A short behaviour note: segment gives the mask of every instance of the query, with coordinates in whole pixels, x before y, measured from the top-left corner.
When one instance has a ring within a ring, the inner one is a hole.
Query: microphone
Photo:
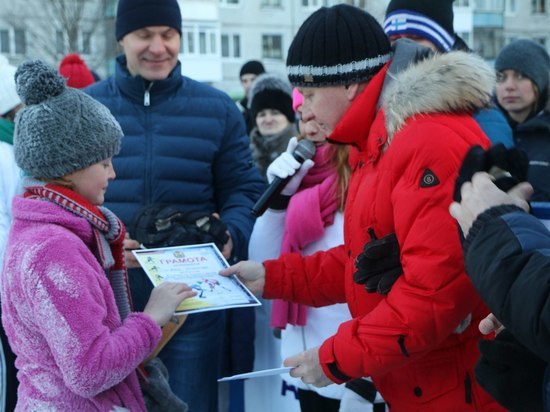
[[[278,196],[289,181],[294,175],[291,175],[283,179],[279,177],[275,177],[266,190],[254,205],[251,210],[252,214],[258,217],[262,215],[268,207],[271,202]],[[314,156],[316,148],[315,144],[311,140],[303,139],[298,144],[292,154],[293,157],[301,164],[306,160],[310,159]]]

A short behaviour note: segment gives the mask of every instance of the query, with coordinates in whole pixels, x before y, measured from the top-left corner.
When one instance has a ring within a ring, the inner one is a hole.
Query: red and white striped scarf
[[[28,179],[25,185],[24,198],[36,198],[52,202],[82,218],[86,219],[91,225],[96,247],[91,249],[106,272],[115,296],[115,300],[122,320],[131,312],[131,301],[127,274],[124,256],[124,249],[125,227],[118,217],[107,208],[94,206],[78,193],[64,186],[50,184]]]

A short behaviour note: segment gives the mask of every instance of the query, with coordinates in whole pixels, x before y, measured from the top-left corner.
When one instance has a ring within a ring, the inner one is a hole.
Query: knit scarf
[[[41,199],[52,202],[78,216],[87,220],[91,224],[94,240],[94,244],[91,250],[94,254],[106,272],[115,297],[115,301],[122,320],[131,313],[131,300],[127,274],[124,257],[124,249],[125,227],[115,214],[105,207],[98,207],[93,205],[73,190],[59,185],[49,184],[30,179],[25,182],[25,190],[24,197]]]
[[[334,215],[337,210],[336,190],[337,176],[331,162],[329,147],[326,143],[317,149],[314,159],[315,165],[302,180],[299,191],[291,197],[287,210],[285,220],[285,230],[282,241],[281,254],[293,252],[301,253],[304,247],[323,236],[325,228],[333,223]],[[271,326],[284,329],[287,323],[292,325],[305,326],[307,322],[307,306],[280,300],[273,300],[272,305]],[[304,214],[304,209],[309,212]]]

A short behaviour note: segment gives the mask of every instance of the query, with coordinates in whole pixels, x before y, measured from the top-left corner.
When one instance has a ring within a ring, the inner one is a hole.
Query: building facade
[[[368,11],[382,23],[388,0],[179,0],[182,12],[183,21],[180,57],[184,74],[224,90],[237,99],[241,93],[238,76],[241,65],[249,59],[261,60],[268,71],[284,75],[286,52],[294,35],[304,20],[319,7],[343,3],[351,4]],[[55,65],[69,52],[79,52],[90,67],[103,77],[113,73],[115,55],[121,52],[114,38],[114,23],[117,0],[0,0],[0,54],[4,54],[13,65],[29,58],[41,58]],[[489,60],[493,60],[500,49],[511,40],[521,37],[531,38],[550,48],[550,0],[454,0],[455,31],[473,50]]]

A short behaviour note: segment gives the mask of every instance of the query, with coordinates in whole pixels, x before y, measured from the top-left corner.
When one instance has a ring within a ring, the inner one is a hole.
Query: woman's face
[[[536,87],[530,79],[515,70],[508,69],[497,73],[496,92],[497,100],[500,105],[515,122],[521,123],[527,118],[537,104],[537,94]]]
[[[259,133],[263,136],[267,136],[274,135],[283,131],[290,124],[287,118],[279,111],[275,109],[265,109],[258,112],[256,116],[256,125],[258,128]]]

